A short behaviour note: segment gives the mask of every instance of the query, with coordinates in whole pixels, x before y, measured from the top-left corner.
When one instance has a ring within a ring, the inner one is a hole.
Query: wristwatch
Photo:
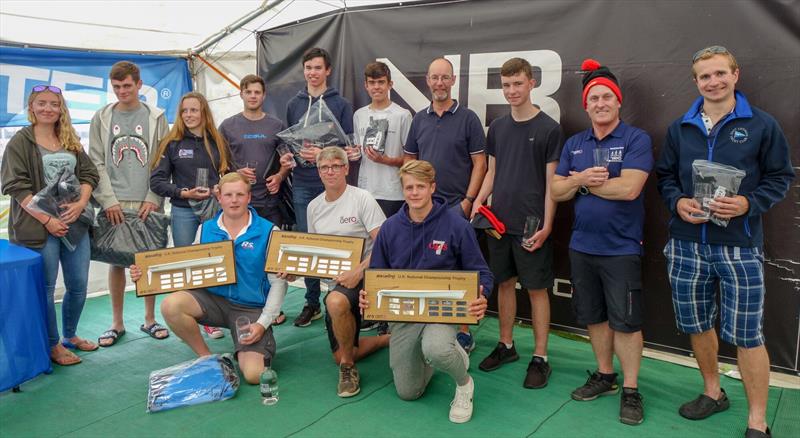
[[[590,192],[587,186],[583,185],[578,189],[578,193],[582,195],[588,195]]]
[[[469,201],[470,203],[474,203],[475,199],[476,199],[476,197],[470,196],[465,196],[465,199]]]

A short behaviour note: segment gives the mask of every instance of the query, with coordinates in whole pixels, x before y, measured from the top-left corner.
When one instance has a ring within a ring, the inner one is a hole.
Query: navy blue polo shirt
[[[588,254],[608,256],[631,255],[642,255],[643,251],[644,191],[633,201],[607,200],[592,194],[584,195],[576,194],[574,203],[575,217],[570,245],[571,249]],[[609,135],[600,140],[595,137],[592,129],[585,130],[569,138],[563,148],[556,174],[567,178],[570,171],[582,171],[594,165],[593,150],[599,147],[610,149],[609,179],[619,177],[623,169],[635,169],[650,173],[654,163],[651,140],[648,134],[642,130],[621,122]]]
[[[440,118],[430,105],[425,111],[417,112],[412,121],[404,150],[407,154],[416,154],[418,159],[430,162],[436,171],[436,192],[447,200],[448,207],[460,202],[465,198],[473,166],[471,155],[484,152],[486,141],[484,130],[479,118],[472,110],[460,107],[456,100]]]

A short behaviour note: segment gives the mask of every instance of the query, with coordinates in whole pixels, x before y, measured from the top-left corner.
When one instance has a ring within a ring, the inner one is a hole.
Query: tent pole
[[[233,23],[212,35],[195,47],[189,49],[189,54],[191,55],[203,52],[208,48],[216,43],[220,40],[239,29],[264,13],[274,8],[274,7],[286,0],[274,0],[270,3],[269,0],[264,0],[259,7],[233,22]]]
[[[238,90],[240,90],[239,85],[232,80],[225,74],[215,66],[198,54],[194,53],[196,54],[191,54],[191,56],[197,58],[205,64],[224,79],[232,85]]]

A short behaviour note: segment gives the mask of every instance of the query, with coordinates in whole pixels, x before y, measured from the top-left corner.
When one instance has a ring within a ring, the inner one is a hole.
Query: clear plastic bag
[[[155,371],[150,374],[147,402],[147,412],[157,412],[184,406],[188,406],[229,399],[235,396],[239,386],[240,380],[230,355],[208,355],[170,367]]]
[[[64,210],[63,205],[79,201],[81,193],[81,185],[71,168],[65,167],[59,171],[54,180],[33,196],[27,207],[33,211],[45,214],[58,219]],[[94,211],[87,205],[77,220],[69,225],[68,233],[60,239],[69,251],[73,251],[78,243],[88,231],[94,220]]]
[[[710,213],[709,203],[715,199],[722,197],[730,197],[736,195],[742,180],[746,177],[746,172],[735,167],[705,160],[695,160],[692,164],[693,172],[694,194],[705,214],[701,217],[709,219],[713,223],[722,227],[727,227],[729,220],[719,218]]]
[[[201,223],[206,221],[214,217],[218,213],[221,208],[215,196],[213,194],[208,198],[201,200],[189,199],[188,202],[194,214]]]
[[[320,148],[339,145],[352,146],[351,137],[345,134],[338,121],[325,103],[323,99],[319,99],[311,105],[304,117],[296,124],[277,134],[285,143],[290,146],[297,162],[304,167],[315,167],[314,163],[304,159],[300,156],[300,152],[307,147],[316,147]]]
[[[363,145],[365,147],[370,147],[377,152],[383,154],[385,150],[386,137],[388,132],[389,123],[387,119],[375,119],[371,116],[370,119],[369,124],[366,130]]]
[[[140,219],[136,210],[123,209],[124,222],[115,226],[113,226],[104,214],[98,215],[96,224],[92,228],[91,251],[91,259],[116,266],[127,267],[134,263],[134,255],[138,252],[166,248],[168,241],[168,228],[170,221],[169,216],[155,212],[150,212],[144,222]]]

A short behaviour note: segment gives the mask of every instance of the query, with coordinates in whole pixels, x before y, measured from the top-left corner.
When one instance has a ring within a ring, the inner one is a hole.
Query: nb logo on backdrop
[[[486,130],[486,109],[488,105],[507,105],[501,89],[488,89],[489,69],[499,69],[505,61],[513,57],[519,57],[528,60],[533,67],[541,70],[541,78],[531,93],[532,101],[556,121],[560,121],[560,107],[557,101],[551,97],[560,87],[562,75],[562,62],[560,56],[552,50],[534,50],[530,51],[498,52],[469,54],[468,89],[465,95],[468,100],[468,107],[478,115]],[[377,58],[377,61],[385,62],[390,69],[394,83],[393,90],[415,111],[421,111],[430,104],[430,100],[387,58]],[[460,70],[462,55],[444,55],[451,62],[457,75]],[[460,100],[462,96],[458,78],[452,88],[452,98]]]

